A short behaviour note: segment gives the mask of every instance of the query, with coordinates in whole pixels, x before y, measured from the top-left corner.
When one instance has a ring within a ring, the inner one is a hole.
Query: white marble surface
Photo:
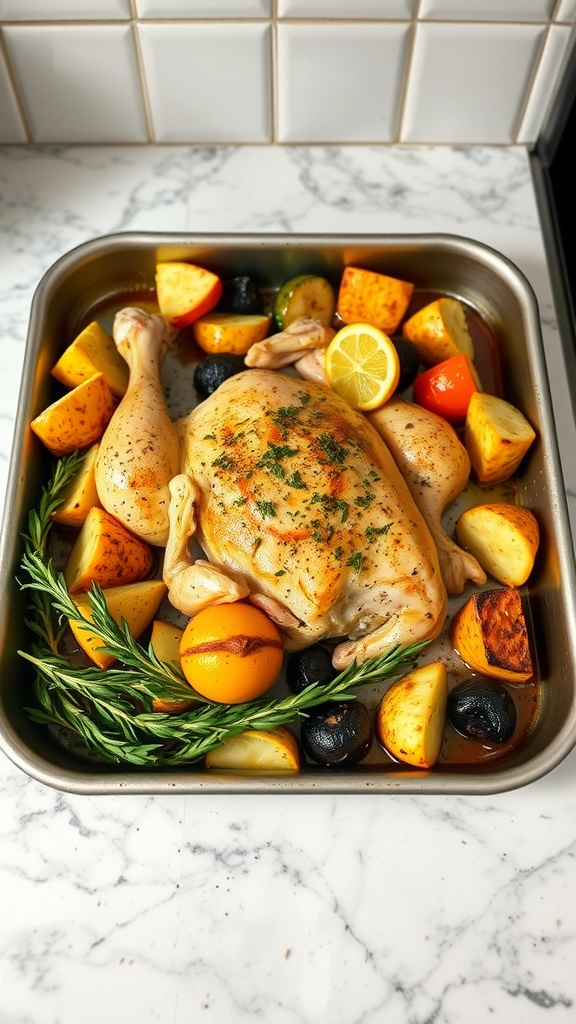
[[[32,781],[0,756],[0,1024],[104,1024],[264,1021],[269,1024],[478,1024],[490,1021],[569,1024],[576,1020],[576,757],[575,752],[548,776],[517,792],[482,798],[376,796],[77,797],[61,794]],[[454,232],[486,242],[510,257],[526,273],[538,296],[572,517],[575,522],[576,440],[527,156],[522,149],[210,149],[124,147],[0,151],[0,336],[0,496],[5,485],[30,301],[36,283],[56,258],[77,244],[104,233],[135,229],[169,231]]]

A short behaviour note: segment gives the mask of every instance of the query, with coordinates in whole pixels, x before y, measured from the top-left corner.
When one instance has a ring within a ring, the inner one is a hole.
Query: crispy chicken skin
[[[325,637],[349,637],[335,649],[334,663],[338,667],[373,656],[395,643],[409,643],[435,636],[443,626],[447,600],[433,540],[384,442],[362,416],[323,386],[290,378],[269,370],[249,370],[230,379],[176,426],[181,440],[181,476],[172,482],[173,502],[183,513],[171,523],[164,573],[172,602],[189,616],[215,600],[230,600],[228,581],[235,596],[248,596],[284,628],[288,649],[297,649]],[[206,581],[210,566],[204,561],[193,563],[186,553],[188,540],[194,533],[218,578]],[[180,499],[180,493],[188,493],[188,504]]]
[[[211,604],[246,599],[263,608],[285,632],[287,649],[298,649],[323,638],[340,638],[332,659],[337,669],[379,654],[395,644],[408,644],[437,636],[446,617],[447,598],[433,537],[382,437],[368,421],[322,384],[292,377],[267,369],[252,369],[231,378],[187,416],[173,424],[169,418],[160,381],[160,365],[170,340],[160,318],[134,308],[118,312],[113,334],[130,367],[130,386],[101,442],[97,466],[97,488],[102,505],[139,536],[165,548],[164,576],[173,606],[190,616]],[[194,537],[206,556],[195,560],[189,552]]]

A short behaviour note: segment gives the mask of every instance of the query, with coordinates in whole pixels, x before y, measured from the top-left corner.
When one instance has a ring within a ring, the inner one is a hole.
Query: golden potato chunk
[[[445,666],[440,661],[419,667],[394,683],[383,697],[378,709],[376,721],[376,732],[380,743],[395,759],[419,768],[429,768],[434,765],[440,754],[445,725],[447,698],[447,678]]]
[[[112,393],[119,399],[123,396],[128,386],[129,372],[127,364],[118,351],[113,340],[100,326],[97,322],[93,321],[82,331],[68,347],[52,369],[52,375],[66,386],[73,388],[97,373],[101,373]]]
[[[54,456],[59,457],[91,446],[101,438],[115,408],[115,400],[102,374],[98,372],[48,407],[32,421],[31,428]]]
[[[124,618],[134,639],[140,636],[153,619],[167,591],[166,585],[160,580],[150,580],[109,588],[103,591],[110,616],[119,624]],[[106,669],[115,663],[115,658],[101,650],[104,645],[100,637],[85,626],[82,621],[70,619],[70,627],[78,645],[99,668]],[[88,594],[77,594],[73,599],[78,610],[90,622],[94,622],[89,602]]]
[[[472,670],[484,675],[514,683],[526,682],[534,673],[526,623],[522,607],[520,592],[515,588],[508,587],[484,592],[472,596],[455,615],[450,630],[451,643],[466,665]]]
[[[70,594],[88,590],[94,581],[104,588],[141,581],[150,571],[153,563],[152,550],[148,544],[133,534],[101,507],[93,507],[88,514],[71,551],[65,570],[65,580]]]
[[[63,492],[63,502],[51,516],[54,521],[69,527],[80,528],[84,522],[91,508],[100,506],[95,482],[94,471],[95,462],[99,447],[96,443],[87,452],[78,471]]]
[[[413,284],[375,272],[348,265],[343,272],[337,299],[337,313],[346,325],[365,321],[387,333],[394,333],[407,310],[414,288]]]
[[[476,477],[480,483],[493,483],[505,481],[513,475],[536,436],[535,432],[529,422],[519,410],[499,397],[478,391],[471,396],[465,423],[465,443]]]
[[[298,745],[294,736],[288,728],[281,726],[268,731],[249,730],[226,739],[220,746],[206,754],[206,766],[212,768],[268,771],[269,772],[294,772],[299,770],[300,760]]]
[[[469,331],[463,304],[457,300],[449,297],[443,297],[433,301],[417,312],[404,323],[402,329],[403,336],[414,344],[422,362],[427,365],[431,366],[460,353],[464,354],[473,362],[475,355],[474,345]]]
[[[472,507],[462,514],[454,526],[457,542],[475,557],[484,570],[500,582],[508,586],[518,587],[525,583],[532,571],[539,543],[539,531],[538,520],[530,510],[512,504],[496,503]]]

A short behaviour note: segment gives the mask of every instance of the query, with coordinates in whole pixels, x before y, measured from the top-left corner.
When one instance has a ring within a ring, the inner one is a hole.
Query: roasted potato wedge
[[[81,528],[91,508],[100,506],[99,498],[97,493],[94,474],[94,467],[99,445],[95,444],[87,452],[80,468],[74,478],[66,488],[63,494],[63,502],[51,517],[55,522],[74,528]]]
[[[271,322],[270,316],[241,314],[218,312],[211,312],[196,320],[192,325],[192,331],[197,344],[205,351],[211,354],[229,353],[244,356],[252,345],[261,341],[268,335]]]
[[[231,737],[206,755],[206,767],[211,768],[270,771],[275,772],[297,772],[300,767],[300,758],[297,740],[287,727],[281,726],[269,731],[249,730]]]
[[[98,373],[89,378],[47,408],[32,421],[31,428],[54,456],[59,457],[91,446],[101,438],[115,408],[115,400],[102,374]]]
[[[167,663],[175,662],[176,664],[180,664],[180,645],[183,633],[183,629],[164,621],[158,620],[153,621],[150,642],[156,657],[160,660]]]
[[[515,683],[524,683],[534,674],[526,623],[523,611],[520,592],[517,588],[508,587],[475,594],[462,606],[453,618],[450,630],[450,637],[453,647],[468,667],[479,674]]]
[[[465,445],[469,454],[473,470],[480,484],[501,482],[510,478],[516,470],[535,438],[536,434],[529,422],[519,410],[499,397],[478,391],[471,396],[465,423]]]
[[[154,618],[167,591],[166,585],[160,580],[150,580],[109,588],[103,591],[109,613],[116,623],[120,624],[124,618],[134,639],[138,638]],[[71,619],[70,626],[78,645],[99,668],[106,669],[115,663],[114,657],[102,651],[103,641],[80,621]],[[91,622],[93,618],[87,594],[78,594],[73,597],[74,602],[81,614]]]
[[[153,554],[149,545],[126,529],[122,524],[102,508],[94,506],[88,514],[72,548],[64,573],[68,591],[72,594],[88,590],[94,581],[104,588],[136,582],[143,579],[149,574],[153,564]]]
[[[463,352],[473,362],[475,355],[474,345],[469,331],[463,304],[457,300],[449,297],[443,297],[433,301],[418,311],[403,324],[402,331],[403,336],[414,344],[422,362],[430,367],[452,356]]]
[[[446,669],[440,661],[419,667],[394,683],[384,696],[378,708],[376,720],[376,734],[383,747],[397,760],[419,768],[431,768],[439,757],[444,734],[448,691]]]
[[[518,587],[525,583],[532,571],[539,544],[539,530],[538,521],[532,511],[513,504],[495,503],[472,507],[464,512],[454,525],[457,542],[475,557],[483,569],[500,582],[508,586]]]
[[[129,374],[128,365],[119,353],[113,340],[100,326],[97,322],[93,321],[84,329],[68,347],[52,369],[52,375],[66,386],[73,388],[97,373],[101,373],[111,391],[118,399],[125,394],[128,384]]]
[[[155,654],[162,662],[179,664],[179,649],[183,630],[167,622],[156,619],[152,625],[150,644]],[[185,701],[169,698],[154,697],[152,705],[154,711],[166,713],[179,713],[193,707],[197,702],[192,694],[190,701]]]
[[[342,276],[337,299],[337,313],[346,325],[361,322],[369,323],[389,334],[395,332],[407,309],[413,292],[414,284],[374,272],[352,266],[347,266]]]

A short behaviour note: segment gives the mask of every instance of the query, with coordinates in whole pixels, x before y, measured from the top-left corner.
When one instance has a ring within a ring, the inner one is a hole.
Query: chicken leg
[[[449,594],[461,594],[468,578],[477,584],[486,583],[486,575],[474,557],[460,548],[445,533],[441,520],[445,508],[462,492],[470,473],[469,457],[453,428],[442,418],[410,402],[393,398],[381,408],[367,415],[369,420],[388,446],[435,541],[443,579]]]
[[[171,330],[161,317],[133,308],[126,308],[118,312],[114,320],[113,335],[118,349],[129,365],[130,371],[129,385],[102,438],[95,466],[96,485],[100,501],[105,509],[134,533],[151,544],[165,546],[169,530],[169,482],[179,471],[179,446],[176,430],[168,414],[160,379],[160,366],[169,346]]]

